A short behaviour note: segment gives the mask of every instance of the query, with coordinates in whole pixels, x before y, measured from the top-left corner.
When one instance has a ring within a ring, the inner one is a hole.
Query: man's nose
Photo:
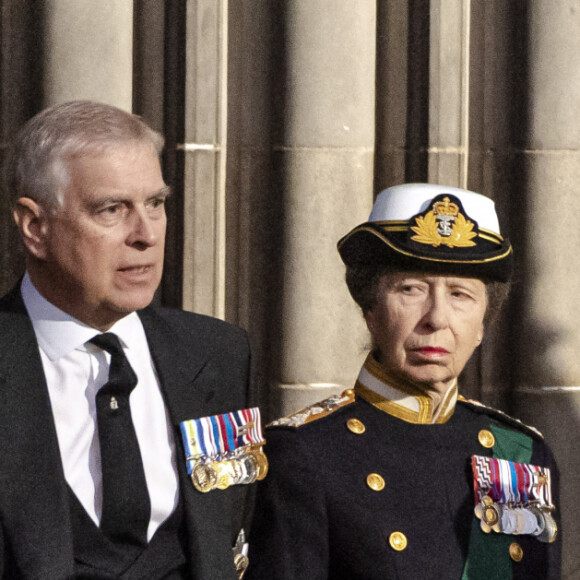
[[[158,224],[159,218],[153,220],[144,209],[142,210],[136,209],[131,216],[130,229],[127,242],[130,245],[136,245],[144,247],[150,247],[154,245],[159,241],[160,233],[160,229]]]

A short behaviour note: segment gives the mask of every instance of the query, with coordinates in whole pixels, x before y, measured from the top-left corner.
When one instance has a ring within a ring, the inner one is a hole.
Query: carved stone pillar
[[[46,0],[44,14],[44,70],[43,85],[45,106],[76,99],[89,99],[108,103],[130,111],[132,106],[133,4],[132,0]]]

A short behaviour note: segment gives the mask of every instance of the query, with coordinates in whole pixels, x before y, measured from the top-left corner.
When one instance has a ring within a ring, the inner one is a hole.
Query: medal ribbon
[[[191,474],[196,463],[200,461],[213,460],[221,460],[229,457],[243,449],[256,444],[261,445],[265,443],[262,433],[260,409],[255,407],[232,412],[184,421],[180,423],[180,429],[184,445],[188,474]]]
[[[541,467],[531,464],[519,463],[506,460],[474,455],[472,459],[472,465],[474,476],[474,485],[476,504],[480,502],[484,496],[488,496],[498,504],[522,507],[532,504],[542,507],[552,508],[551,499],[551,477],[549,468]]]

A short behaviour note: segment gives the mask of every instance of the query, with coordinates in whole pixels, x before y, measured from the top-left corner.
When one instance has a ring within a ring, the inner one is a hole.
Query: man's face
[[[479,279],[400,272],[386,274],[379,282],[377,303],[373,309],[364,315],[379,353],[380,362],[387,373],[396,378],[439,393],[444,393],[463,368],[483,336],[483,320],[487,304],[485,284]]]
[[[32,281],[42,294],[57,307],[89,325],[105,330],[125,315],[149,305],[160,282],[163,265],[166,224],[165,203],[169,190],[162,177],[158,157],[149,143],[131,143],[117,146],[99,154],[76,157],[69,162],[70,183],[65,193],[63,204],[56,212],[45,216],[39,267],[30,270]]]

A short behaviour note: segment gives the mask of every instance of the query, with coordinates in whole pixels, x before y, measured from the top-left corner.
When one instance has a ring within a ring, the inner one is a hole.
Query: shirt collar
[[[443,423],[447,422],[454,412],[457,396],[457,380],[455,380],[443,397],[438,407],[434,410],[434,402],[432,398],[418,387],[401,383],[386,374],[383,368],[375,359],[371,352],[367,357],[356,381],[355,390],[357,394],[377,408],[393,416],[410,423],[423,424]]]
[[[33,325],[39,346],[50,360],[54,361],[77,349],[85,350],[85,343],[101,332],[85,324],[61,310],[45,299],[34,286],[27,272],[21,284],[21,293],[27,311]],[[135,338],[142,332],[142,326],[138,315],[134,312],[115,323],[109,331],[115,333],[120,339],[123,346],[128,347],[135,342]]]

